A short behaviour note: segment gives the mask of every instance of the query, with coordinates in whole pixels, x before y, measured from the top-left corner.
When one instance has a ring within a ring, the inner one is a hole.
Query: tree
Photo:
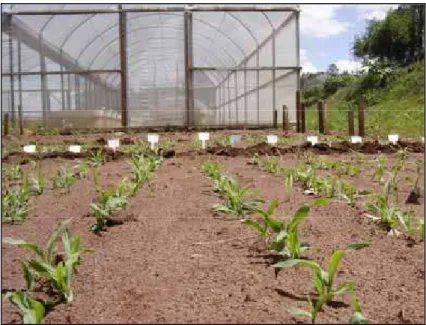
[[[420,58],[424,57],[424,49],[423,45],[424,33],[424,5],[401,5],[398,9],[389,11],[385,19],[381,21],[375,20],[370,21],[364,35],[356,37],[353,49],[355,56],[365,59],[378,59],[381,61],[395,61],[402,64],[406,64]]]
[[[331,64],[330,64],[327,70],[327,73],[330,75],[337,75],[339,74],[339,70],[335,63]]]

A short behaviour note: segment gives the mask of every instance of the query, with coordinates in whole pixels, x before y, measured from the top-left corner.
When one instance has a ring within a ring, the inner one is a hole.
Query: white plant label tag
[[[424,144],[424,137],[422,137],[422,141]]]
[[[358,143],[362,143],[362,137],[358,136],[351,136],[351,143],[353,144]]]
[[[278,142],[278,136],[276,135],[267,135],[267,143],[270,144],[277,144]]]
[[[35,153],[36,151],[36,145],[27,145],[23,147],[23,151],[27,153]]]
[[[230,143],[233,144],[234,144],[241,141],[241,135],[232,135],[228,138],[230,139]]]
[[[312,147],[313,146],[318,143],[318,136],[307,136],[307,141],[311,143]]]
[[[209,139],[209,133],[207,132],[200,132],[199,134],[198,132],[199,140],[204,141],[208,141]]]
[[[119,147],[120,143],[120,140],[118,139],[110,139],[112,140],[108,140],[108,147],[114,149],[114,150]]]
[[[198,135],[199,139],[202,143],[202,148],[205,149],[206,149],[206,141],[210,140],[209,139],[209,133],[207,132],[199,132]]]
[[[398,135],[399,134],[392,134],[388,135],[388,137],[389,142],[390,142],[394,144],[396,144],[397,143],[399,138]]]
[[[73,145],[69,146],[69,151],[75,153],[80,153],[81,151],[81,146],[79,145]]]
[[[155,148],[156,143],[160,142],[159,141],[159,135],[157,134],[148,134],[147,139],[147,140],[150,144],[151,150],[154,150]]]

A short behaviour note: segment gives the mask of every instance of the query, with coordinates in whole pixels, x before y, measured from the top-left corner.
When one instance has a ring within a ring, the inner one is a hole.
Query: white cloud
[[[335,18],[337,17],[336,11],[343,6],[341,5],[301,5],[300,24],[301,32],[307,36],[323,38],[323,37],[327,37],[337,35],[344,32],[348,29],[351,24],[348,22],[339,21]]]
[[[303,73],[314,73],[318,72],[318,70],[309,59],[308,54],[306,49],[300,49],[300,59]]]
[[[347,72],[352,73],[359,72],[363,70],[362,68],[362,64],[359,62],[353,60],[341,59],[343,60],[338,60],[335,64],[339,70],[340,73],[347,71]]]
[[[395,9],[399,6],[396,4],[386,5],[382,5],[378,4],[376,5],[358,5],[357,4],[356,9],[358,13],[358,20],[370,20],[374,19],[381,20],[385,18],[387,13],[390,9]]]

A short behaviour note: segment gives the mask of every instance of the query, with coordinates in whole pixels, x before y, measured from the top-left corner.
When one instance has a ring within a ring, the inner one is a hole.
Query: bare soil
[[[311,290],[311,273],[299,267],[281,270],[276,277],[272,263],[277,261],[277,257],[268,253],[256,234],[242,225],[240,221],[217,216],[210,209],[211,205],[222,201],[212,192],[210,180],[201,174],[200,163],[210,158],[221,163],[227,173],[235,175],[242,183],[257,188],[262,196],[269,200],[278,198],[277,215],[284,217],[291,217],[301,204],[313,199],[296,187],[291,197],[286,196],[281,178],[260,171],[248,163],[251,159],[239,155],[233,158],[218,156],[191,154],[165,160],[155,175],[155,189],[152,194],[146,189],[140,190],[125,209],[113,218],[123,222],[99,236],[90,233],[87,228],[95,221],[90,215],[89,203],[97,197],[92,178],[76,181],[68,194],[50,190],[40,196],[32,198],[30,215],[27,221],[18,225],[2,225],[2,236],[19,238],[44,244],[60,220],[72,218],[71,233],[81,234],[83,245],[95,252],[85,256],[73,282],[76,295],[73,302],[56,306],[46,317],[45,323],[297,323],[288,311],[292,307],[306,308],[306,296]],[[305,256],[326,266],[331,252],[350,243],[371,239],[371,247],[346,254],[342,262],[337,283],[347,280],[355,281],[364,316],[373,323],[424,323],[424,243],[391,236],[362,215],[360,211],[337,201],[328,206],[312,209],[309,217],[302,227],[302,239],[314,246]],[[24,283],[18,261],[27,254],[18,247],[2,244],[2,292],[23,288]],[[337,298],[332,307],[327,307],[318,317],[318,323],[347,323],[352,314],[348,298]],[[105,186],[118,184],[129,172],[129,165],[122,159],[109,161],[101,167],[101,180]],[[21,319],[15,307],[5,300],[2,310],[2,322],[7,323],[20,323]],[[361,176],[349,180],[358,186],[379,189],[378,185],[371,182],[370,167],[366,167]],[[294,165],[297,161],[296,154],[287,153],[280,158],[283,165]],[[53,171],[69,159],[46,159],[48,169]],[[424,217],[424,197],[419,205],[412,205],[419,217]],[[409,192],[409,185],[403,185],[400,193]],[[334,159],[347,157],[333,152]],[[402,178],[414,172],[408,170],[403,172]],[[424,155],[415,153],[413,159]]]

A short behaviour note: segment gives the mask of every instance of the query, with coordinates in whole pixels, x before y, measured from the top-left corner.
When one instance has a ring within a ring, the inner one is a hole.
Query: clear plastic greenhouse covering
[[[129,126],[133,127],[174,126],[269,126],[281,122],[283,106],[288,106],[290,123],[296,120],[296,92],[299,88],[300,70],[299,45],[299,6],[277,5],[123,5],[71,4],[49,5],[16,4],[2,7],[2,110],[10,112],[13,123],[21,117],[24,123],[49,127],[110,127]],[[278,120],[274,120],[274,111],[277,111]]]

